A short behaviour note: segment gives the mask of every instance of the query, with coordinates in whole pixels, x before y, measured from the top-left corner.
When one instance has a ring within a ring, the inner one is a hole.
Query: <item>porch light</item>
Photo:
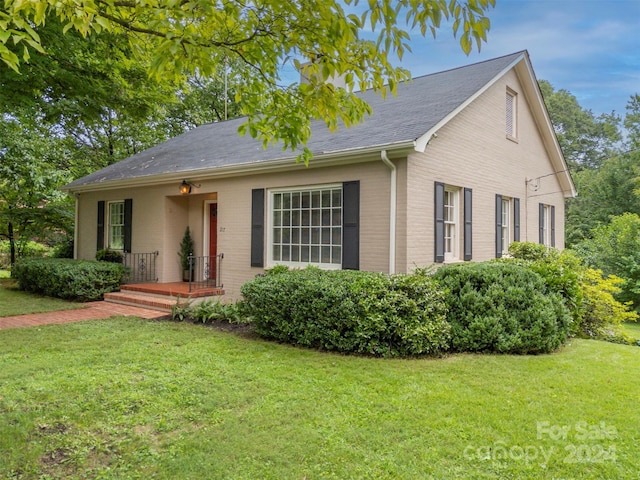
[[[184,195],[189,194],[190,194],[192,189],[192,185],[185,180],[183,180],[180,186],[180,193]]]

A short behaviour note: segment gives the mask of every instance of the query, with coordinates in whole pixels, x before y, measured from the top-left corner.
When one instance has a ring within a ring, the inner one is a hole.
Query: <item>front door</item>
[[[210,259],[209,278],[214,279],[216,278],[217,250],[217,203],[209,204],[209,255]]]

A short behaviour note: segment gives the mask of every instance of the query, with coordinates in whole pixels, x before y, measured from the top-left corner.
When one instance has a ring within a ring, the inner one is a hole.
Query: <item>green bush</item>
[[[510,246],[509,253],[523,264],[543,277],[549,290],[561,294],[570,312],[573,320],[571,333],[585,338],[597,338],[616,341],[620,336],[620,323],[626,321],[632,321],[638,316],[629,310],[633,307],[630,302],[623,304],[615,298],[625,284],[624,280],[612,275],[605,278],[603,271],[587,268],[576,254],[569,250],[559,251],[555,249],[549,249],[539,244],[516,242]]]
[[[182,321],[188,320],[201,323],[224,322],[233,324],[248,323],[247,317],[244,314],[241,303],[223,303],[219,301],[214,302],[207,300],[193,305],[189,304],[175,305],[172,309],[172,319]]]
[[[109,249],[104,249],[96,251],[96,260],[98,261],[116,263],[123,263],[123,255],[121,252]]]
[[[483,263],[469,263],[443,266],[434,275],[447,290],[448,318],[451,324],[452,348],[458,351],[533,354],[551,352],[563,344],[568,335],[571,319],[562,299],[558,293],[549,292],[543,279],[536,273],[526,267],[515,262],[487,262]]]
[[[37,242],[31,241],[23,242],[25,241],[18,241],[15,243],[16,255],[16,259],[28,257],[41,257],[46,256],[49,250],[47,246]],[[7,240],[0,240],[0,268],[8,268],[10,265],[10,242]]]
[[[316,268],[289,271],[283,268],[278,268],[243,285],[241,289],[247,314],[251,316],[257,333],[265,337],[293,344],[336,351],[368,354],[387,357],[429,354],[437,354],[447,350],[449,343],[449,326],[446,320],[446,307],[443,293],[432,278],[420,272],[413,275],[388,275],[356,271],[323,271]]]
[[[115,263],[43,258],[44,259],[28,258],[17,261],[12,270],[12,277],[17,280],[20,289],[30,292],[60,298],[79,301],[89,301],[100,300],[104,293],[118,290],[124,271],[124,266]]]
[[[51,248],[49,256],[53,258],[68,258],[70,259],[74,257],[74,242],[73,238],[66,238],[66,239],[56,244]]]
[[[509,254],[514,258],[522,261],[521,264],[526,266],[533,271],[541,276],[544,280],[549,292],[558,293],[563,299],[565,304],[569,310],[573,321],[572,326],[572,333],[578,333],[583,312],[582,307],[583,298],[582,277],[584,267],[580,259],[572,252],[567,250],[561,251],[554,248],[548,248],[543,245],[530,242],[513,242],[509,248]]]

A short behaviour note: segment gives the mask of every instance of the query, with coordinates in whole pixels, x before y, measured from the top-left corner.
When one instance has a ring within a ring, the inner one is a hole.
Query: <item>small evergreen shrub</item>
[[[315,268],[292,270],[277,267],[241,286],[245,310],[252,318],[256,332],[264,337],[307,347],[388,357],[439,353],[448,350],[449,332],[443,293],[434,280],[425,274],[405,275],[388,275],[357,271],[325,271]]]
[[[74,255],[74,242],[73,238],[68,238],[56,244],[51,248],[49,256],[52,258],[67,258],[71,259]]]
[[[108,249],[103,249],[96,252],[96,260],[98,261],[116,263],[123,263],[123,254],[119,251]]]
[[[26,291],[43,295],[78,301],[89,301],[100,300],[105,292],[118,291],[124,272],[124,268],[121,264],[64,259],[38,258],[28,258],[17,261],[12,270],[12,277],[17,280],[19,288]]]
[[[442,266],[434,275],[447,291],[448,319],[451,325],[452,347],[457,351],[532,354],[552,352],[565,342],[569,331],[571,319],[560,295],[554,292],[549,292],[543,279],[536,273],[526,267],[515,262],[485,262]]]

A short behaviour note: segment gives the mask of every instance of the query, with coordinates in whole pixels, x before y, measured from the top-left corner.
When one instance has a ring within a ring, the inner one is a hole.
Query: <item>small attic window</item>
[[[507,89],[506,94],[506,132],[507,138],[515,140],[517,137],[517,93],[510,89]]]

